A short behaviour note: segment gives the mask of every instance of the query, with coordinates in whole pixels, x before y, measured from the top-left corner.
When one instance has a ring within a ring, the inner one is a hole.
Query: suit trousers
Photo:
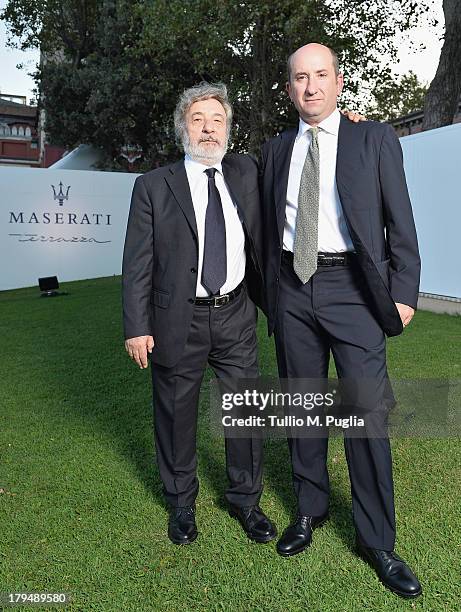
[[[369,308],[367,294],[357,265],[353,263],[341,266],[321,266],[304,286],[297,277],[291,264],[283,259],[280,276],[280,286],[275,335],[279,374],[282,379],[304,378],[327,379],[330,353],[332,353],[339,378],[373,381],[376,394],[372,396],[385,404],[388,383],[384,334]],[[363,437],[349,436],[345,428],[344,443],[351,485],[353,516],[358,537],[365,546],[386,550],[393,550],[395,538],[395,523],[391,451],[387,431],[387,414],[382,424],[379,437],[367,437],[366,426]],[[294,487],[300,512],[305,515],[322,516],[328,511],[329,497],[329,481],[327,467],[328,434],[323,437],[289,438]]]
[[[200,387],[208,363],[218,378],[258,378],[256,329],[257,310],[244,287],[239,295],[227,304],[218,308],[200,305],[195,305],[189,334],[184,351],[178,363],[170,369],[153,363],[152,370],[154,417],[154,432],[157,462],[166,500],[172,507],[193,506],[198,493],[196,438]],[[238,506],[246,506],[258,504],[262,490],[262,439],[235,439],[224,437],[227,473],[229,485],[224,496],[228,503]]]

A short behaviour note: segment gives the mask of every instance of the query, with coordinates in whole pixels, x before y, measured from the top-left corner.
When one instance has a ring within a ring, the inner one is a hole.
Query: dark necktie
[[[225,223],[220,195],[215,183],[215,174],[217,170],[214,168],[209,168],[204,171],[208,178],[208,202],[205,220],[205,231],[203,261],[202,272],[202,283],[212,295],[217,294],[226,281],[227,269],[226,244],[226,238]]]

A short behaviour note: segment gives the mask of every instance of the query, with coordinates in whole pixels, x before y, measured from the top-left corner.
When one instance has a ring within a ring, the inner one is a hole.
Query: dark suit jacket
[[[153,335],[155,344],[152,354],[152,361],[170,368],[177,363],[185,346],[192,318],[196,291],[198,260],[198,240],[195,215],[184,160],[174,164],[153,170],[137,178],[134,185],[127,229],[123,260],[123,317],[125,338],[147,335]],[[263,293],[262,284],[262,256],[261,215],[257,165],[249,156],[230,154],[224,157],[222,164],[224,179],[236,206],[245,232],[246,256],[246,279],[249,295],[256,304],[262,306]]]
[[[416,233],[403,167],[402,151],[397,137],[391,125],[368,121],[353,123],[341,116],[338,143],[336,171],[337,186],[345,218],[363,275],[370,306],[385,333],[389,336],[401,334],[403,328],[395,303],[399,302],[416,308],[419,287],[420,263]],[[264,225],[265,271],[269,333],[274,329],[277,306],[289,168],[293,146],[297,130],[288,130],[266,143],[263,148],[261,171]]]

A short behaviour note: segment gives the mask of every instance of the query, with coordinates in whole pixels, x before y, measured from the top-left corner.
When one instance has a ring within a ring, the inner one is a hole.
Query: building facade
[[[421,132],[424,115],[423,109],[395,119],[389,122],[394,128],[398,136],[400,137]],[[461,100],[460,100],[457,113],[454,118],[453,123],[461,123]]]
[[[44,143],[42,138],[38,111],[37,107],[27,105],[26,97],[22,96],[0,93],[0,166],[44,167],[48,167],[63,156],[65,149]]]

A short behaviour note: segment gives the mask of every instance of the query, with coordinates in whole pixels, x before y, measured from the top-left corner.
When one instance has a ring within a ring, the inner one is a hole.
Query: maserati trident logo
[[[103,244],[113,242],[109,239],[104,239],[107,235],[96,234],[96,236],[88,236],[86,227],[84,236],[78,232],[83,231],[83,226],[93,226],[96,231],[96,226],[103,227],[108,227],[112,225],[112,213],[85,211],[82,205],[82,199],[77,195],[75,206],[70,210],[9,210],[9,223],[13,227],[24,229],[26,233],[10,233],[9,236],[14,237],[21,242],[32,242],[93,243]],[[61,180],[57,187],[51,183],[55,201],[62,207],[65,201],[69,200],[70,186],[65,187]],[[53,234],[49,235],[40,226],[47,226]],[[66,226],[67,232],[63,232],[57,226]]]
[[[64,195],[63,188],[64,187],[62,182],[60,182],[59,185],[59,191],[60,192],[56,193],[56,189],[54,185],[51,185],[53,190],[54,196],[54,201],[58,200],[59,204],[59,206],[63,206],[63,204],[64,200],[68,201],[69,197],[69,194],[70,186],[67,187],[67,191]]]

